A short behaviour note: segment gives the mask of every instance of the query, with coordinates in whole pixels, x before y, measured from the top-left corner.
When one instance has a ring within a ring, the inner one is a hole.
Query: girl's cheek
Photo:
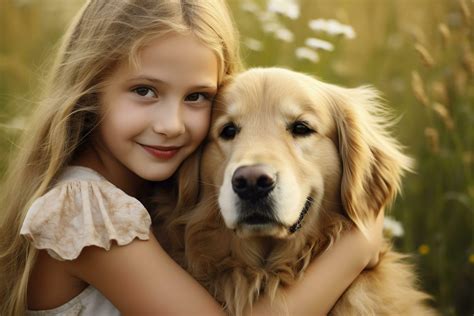
[[[192,130],[194,135],[194,139],[201,141],[206,137],[209,130],[211,117],[211,108],[207,109],[201,109],[200,111],[190,114],[189,117],[190,130]]]
[[[111,104],[107,109],[107,112],[103,113],[103,118],[102,123],[106,125],[113,132],[119,133],[119,134],[131,132],[136,129],[143,129],[145,125],[149,122],[151,117],[153,117],[153,114],[150,108],[142,106],[129,102],[116,102],[115,104]]]

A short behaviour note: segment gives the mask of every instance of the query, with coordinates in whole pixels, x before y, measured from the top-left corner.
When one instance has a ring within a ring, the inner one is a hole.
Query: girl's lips
[[[163,147],[153,146],[153,147],[145,145],[141,145],[146,151],[156,158],[161,159],[170,159],[175,156],[175,154],[179,151],[180,147]]]

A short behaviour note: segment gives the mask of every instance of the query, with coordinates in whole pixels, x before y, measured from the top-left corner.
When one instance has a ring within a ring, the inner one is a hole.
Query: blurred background
[[[422,287],[434,297],[433,305],[444,315],[474,315],[474,177],[473,173],[474,113],[474,0],[233,0],[229,3],[241,33],[242,53],[247,66],[282,66],[314,75],[325,81],[351,87],[369,84],[381,91],[387,103],[399,119],[394,132],[417,162],[416,172],[407,176],[403,183],[403,195],[399,197],[387,216],[386,227],[397,249],[410,254],[419,274]],[[59,39],[69,21],[85,0],[0,0],[0,176],[4,174],[7,157],[15,148],[15,140],[27,122],[26,117],[35,104],[35,98],[47,70],[46,64],[57,48]]]

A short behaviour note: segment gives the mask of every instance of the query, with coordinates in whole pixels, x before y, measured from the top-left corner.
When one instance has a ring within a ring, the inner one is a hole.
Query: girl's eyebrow
[[[147,76],[137,76],[132,78],[131,78],[126,82],[145,80],[153,83],[159,85],[169,85],[168,83],[162,80],[155,78]],[[201,83],[203,84],[198,84],[190,88],[195,89],[218,90],[217,89],[217,85],[213,83]]]

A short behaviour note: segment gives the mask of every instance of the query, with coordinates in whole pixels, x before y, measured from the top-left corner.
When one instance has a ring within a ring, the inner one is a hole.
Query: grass
[[[404,226],[404,235],[394,240],[396,247],[405,252],[411,253],[420,275],[423,287],[434,296],[436,308],[444,315],[470,315],[474,313],[474,298],[472,292],[474,281],[474,180],[473,172],[474,116],[474,31],[474,2],[467,0],[415,0],[302,0],[298,3],[303,9],[298,19],[293,20],[281,15],[277,16],[279,23],[294,33],[293,41],[285,42],[262,29],[262,17],[242,9],[243,2],[251,2],[265,12],[265,1],[243,1],[231,0],[230,4],[242,35],[243,55],[248,66],[284,66],[315,75],[326,81],[348,86],[371,84],[383,93],[386,101],[401,118],[394,133],[407,147],[407,151],[417,162],[416,172],[404,178],[404,191],[392,208],[391,214]],[[0,141],[0,173],[4,171],[7,155],[14,147],[14,141],[23,122],[21,118],[27,114],[34,103],[35,89],[41,81],[43,71],[41,67],[52,51],[69,18],[84,1],[68,0],[66,5],[60,0],[27,1],[0,0],[1,41],[0,46],[0,123],[2,130]],[[353,27],[357,37],[353,39],[312,31],[308,26],[308,21],[316,18],[334,19]],[[319,51],[319,63],[296,58],[295,49],[304,45],[307,37],[315,37],[334,44],[334,51]],[[247,37],[259,41],[261,50],[250,49],[245,46]]]

